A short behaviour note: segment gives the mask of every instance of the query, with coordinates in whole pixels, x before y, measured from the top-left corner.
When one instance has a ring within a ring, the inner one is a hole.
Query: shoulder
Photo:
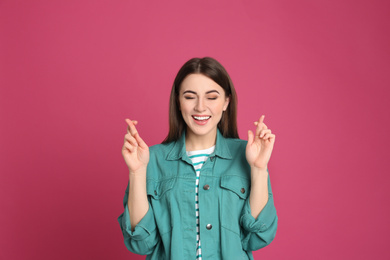
[[[169,142],[171,143],[161,144],[156,144],[149,147],[149,151],[153,153],[169,153],[172,149],[175,144],[175,142]]]
[[[221,145],[218,148],[218,152],[220,156],[225,158],[232,159],[231,162],[237,164],[235,163],[245,164],[246,162],[246,149],[247,141],[236,138],[223,138],[223,141],[218,143]]]
[[[171,163],[177,162],[177,160],[168,160],[169,155],[174,147],[175,143],[176,142],[170,142],[172,143],[154,145],[149,147],[149,152],[150,156],[149,161],[147,168],[147,179],[152,179],[157,180],[163,178],[164,174],[167,170],[168,169],[172,167]]]
[[[171,143],[163,144],[157,144],[149,147],[150,151],[153,152],[163,152],[168,151],[169,153],[169,150],[173,147],[171,146],[175,143],[173,142],[169,142]]]
[[[222,152],[228,160],[222,160],[227,166],[226,172],[225,176],[230,175],[238,176],[246,179],[250,179],[250,168],[246,158],[246,149],[247,141],[236,138],[226,138],[224,143],[226,152]]]
[[[237,153],[241,153],[243,150],[245,151],[247,143],[247,141],[245,140],[240,139],[236,138],[225,138],[226,143],[229,148],[231,153],[233,154]]]
[[[174,143],[175,142],[170,142],[172,143],[162,144],[157,144],[150,147],[149,146],[150,158],[153,159],[159,159],[163,158],[165,159],[170,151],[172,150]]]
[[[224,138],[227,143],[234,145],[246,145],[247,141],[248,140],[244,140],[237,138]]]

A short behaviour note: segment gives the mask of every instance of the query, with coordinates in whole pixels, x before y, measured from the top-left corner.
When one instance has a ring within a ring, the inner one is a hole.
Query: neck
[[[203,136],[196,135],[187,129],[185,140],[186,148],[187,151],[191,151],[208,149],[209,148],[216,144],[216,139],[217,129],[214,130],[216,131],[213,131],[206,135],[201,135]]]

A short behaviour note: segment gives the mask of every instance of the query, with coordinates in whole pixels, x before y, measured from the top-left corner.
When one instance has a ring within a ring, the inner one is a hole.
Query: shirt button
[[[241,193],[245,194],[243,193],[245,193],[245,188],[241,188]]]
[[[212,225],[211,224],[207,224],[206,227],[206,229],[211,230],[212,229]]]
[[[157,197],[157,192],[158,191],[154,190],[154,193]]]
[[[214,161],[214,156],[210,157],[210,160],[213,161]]]
[[[205,190],[209,190],[210,188],[210,186],[206,184],[207,185],[204,185],[203,189]]]

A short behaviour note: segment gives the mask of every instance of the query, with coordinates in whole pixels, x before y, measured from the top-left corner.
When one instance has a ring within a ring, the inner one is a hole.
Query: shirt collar
[[[185,140],[185,132],[186,134],[185,130],[182,135],[178,140],[174,142],[173,147],[169,153],[168,154],[166,159],[169,160],[187,159],[186,151]],[[231,153],[226,141],[226,138],[221,134],[219,129],[217,129],[217,133],[215,149],[214,153],[210,156],[214,155],[225,159],[232,159]]]

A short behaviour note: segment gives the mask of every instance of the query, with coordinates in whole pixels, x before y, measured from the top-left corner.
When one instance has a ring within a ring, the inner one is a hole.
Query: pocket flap
[[[148,179],[147,182],[147,195],[149,195],[155,199],[157,199],[162,198],[160,197],[164,195],[164,193],[173,188],[175,180],[175,178],[171,178],[169,179],[161,180],[157,181],[152,179]]]
[[[238,176],[232,175],[227,175],[229,176],[225,176],[221,177],[221,188],[227,189],[237,194],[240,198],[245,199],[249,196],[250,188],[250,182],[251,181],[246,178]]]

